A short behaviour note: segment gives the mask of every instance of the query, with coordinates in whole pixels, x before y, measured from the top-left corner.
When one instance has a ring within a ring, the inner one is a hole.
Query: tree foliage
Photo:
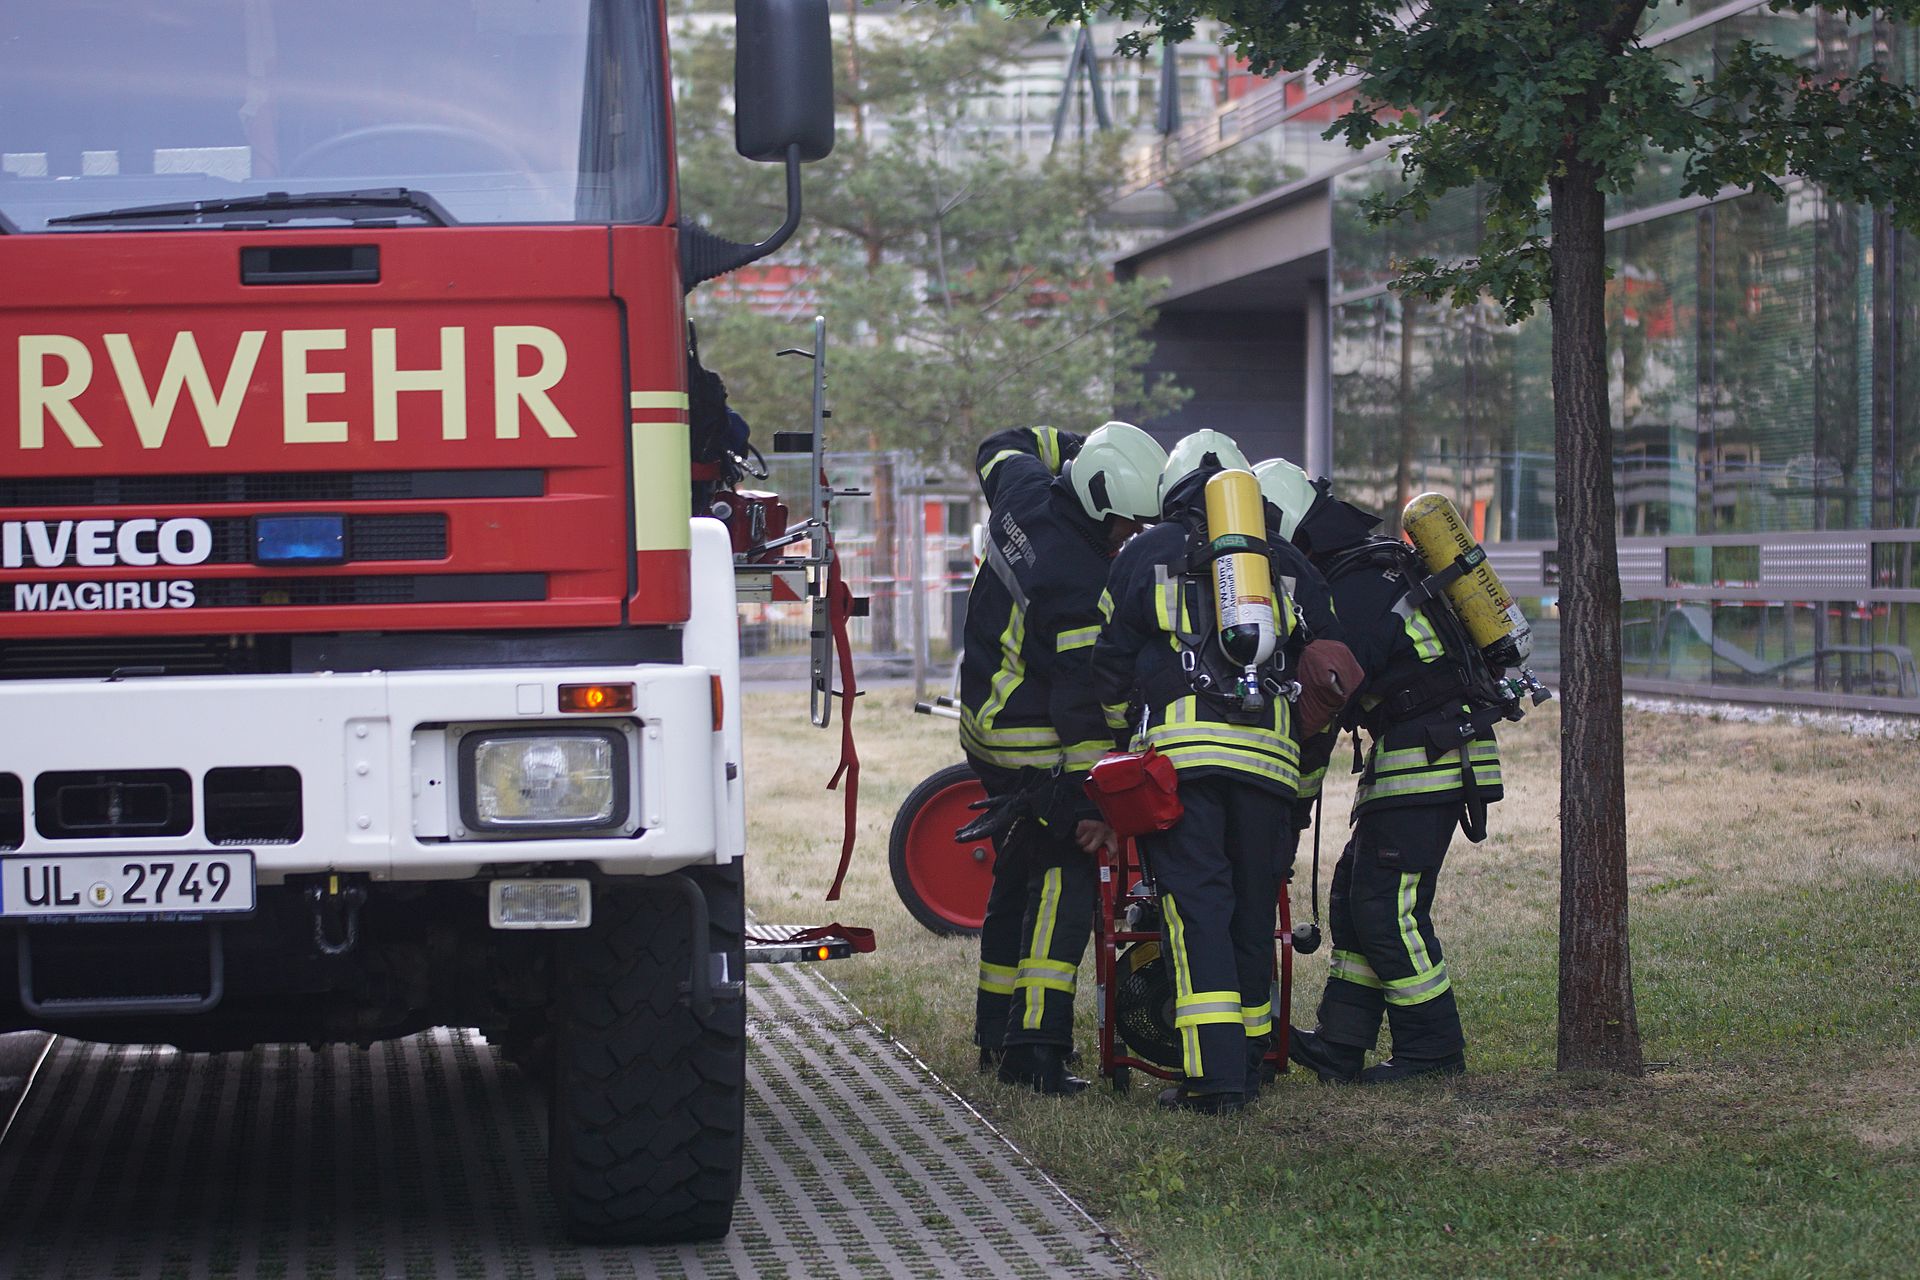
[[[980,433],[1016,423],[1049,422],[1085,430],[1118,413],[1152,416],[1177,406],[1181,392],[1140,372],[1150,353],[1150,283],[1113,281],[1105,261],[1114,247],[1096,220],[1117,165],[1112,141],[1066,146],[1046,161],[1031,161],[991,133],[977,103],[993,91],[1037,26],[992,15],[957,15],[930,8],[881,23],[855,9],[836,25],[838,132],[835,152],[806,173],[806,218],[794,244],[769,262],[801,265],[800,313],[782,318],[743,307],[737,283],[723,280],[696,293],[693,304],[705,355],[750,419],[794,406],[792,370],[770,365],[771,351],[803,340],[815,309],[829,318],[834,407],[842,438],[910,449],[934,465],[966,461]],[[683,33],[676,45],[683,214],[738,239],[759,239],[784,212],[784,189],[775,170],[734,159],[726,89],[731,77],[731,30],[717,26]]]

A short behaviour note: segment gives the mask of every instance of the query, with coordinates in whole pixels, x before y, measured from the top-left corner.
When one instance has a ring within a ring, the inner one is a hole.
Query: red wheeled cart
[[[1101,852],[1094,942],[1100,1018],[1099,1039],[1100,1072],[1118,1093],[1128,1089],[1134,1069],[1165,1080],[1182,1077],[1179,1038],[1174,1028],[1172,972],[1162,953],[1158,900],[1132,840],[1126,840],[1118,854]],[[1286,1071],[1293,953],[1287,884],[1282,884],[1278,893],[1275,965],[1277,990],[1273,1008],[1274,1036],[1266,1061],[1278,1071]]]

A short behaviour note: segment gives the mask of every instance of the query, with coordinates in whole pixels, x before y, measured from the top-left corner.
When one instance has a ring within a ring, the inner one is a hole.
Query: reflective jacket
[[[1105,619],[1092,660],[1102,708],[1117,743],[1138,749],[1150,743],[1181,772],[1232,777],[1289,798],[1297,786],[1299,753],[1291,729],[1291,705],[1285,697],[1271,696],[1256,720],[1233,711],[1223,698],[1191,690],[1177,633],[1212,632],[1211,589],[1182,591],[1181,582],[1190,554],[1189,524],[1204,525],[1204,473],[1196,473],[1169,494],[1168,519],[1129,540],[1115,559],[1101,606]],[[1276,602],[1276,621],[1283,647],[1293,622],[1292,604],[1282,595]]]
[[[1313,563],[1325,573],[1349,648],[1367,675],[1349,712],[1349,723],[1364,726],[1372,739],[1356,793],[1354,815],[1368,809],[1466,801],[1478,806],[1502,799],[1502,773],[1493,731],[1487,727],[1463,742],[1459,727],[1480,709],[1462,680],[1459,696],[1408,715],[1397,712],[1392,694],[1400,689],[1441,687],[1462,656],[1451,653],[1425,610],[1408,599],[1410,584],[1404,576],[1349,554],[1370,540],[1377,519],[1324,495],[1297,527],[1294,539],[1304,542]],[[1328,732],[1305,746],[1303,770],[1322,776],[1338,733]],[[1472,768],[1471,780],[1462,774],[1463,747]]]
[[[1080,435],[1043,427],[1007,430],[989,437],[978,449],[977,470],[990,507],[985,556],[969,595],[961,670],[961,743],[972,757],[1006,769],[1087,771],[1109,745],[1109,735],[1092,687],[1089,664],[1100,621],[1099,600],[1110,562],[1104,523],[1089,518],[1059,471],[1083,443]]]

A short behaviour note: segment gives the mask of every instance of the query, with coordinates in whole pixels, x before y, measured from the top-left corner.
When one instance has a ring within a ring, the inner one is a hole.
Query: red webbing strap
[[[773,938],[761,937],[749,932],[745,935],[745,942],[766,945],[794,945],[838,939],[849,943],[856,953],[872,953],[877,946],[873,930],[861,927],[847,926],[835,922],[828,925],[805,929],[787,938]]]
[[[843,777],[846,781],[843,839],[839,864],[833,883],[826,896],[826,901],[838,901],[850,863],[856,838],[856,822],[860,765],[853,735],[853,712],[857,695],[849,627],[853,599],[851,591],[842,578],[837,551],[829,561],[828,595],[829,619],[838,659],[842,704],[841,714],[842,728],[841,760],[826,789],[837,789]]]

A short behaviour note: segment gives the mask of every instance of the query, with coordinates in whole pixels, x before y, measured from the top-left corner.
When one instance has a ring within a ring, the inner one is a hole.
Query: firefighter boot
[[[1250,1093],[1238,1091],[1222,1091],[1190,1092],[1184,1084],[1163,1090],[1158,1096],[1157,1103],[1162,1108],[1217,1115],[1240,1111],[1249,1105],[1253,1099]]]
[[[1088,1080],[1068,1074],[1066,1068],[1069,1052],[1066,1046],[1025,1043],[1008,1046],[1004,1051],[998,1072],[998,1078],[1002,1083],[1026,1086],[1042,1094],[1057,1095],[1077,1094],[1088,1087]]]
[[[1363,1078],[1364,1050],[1357,1047],[1332,1043],[1324,1038],[1318,1031],[1310,1032],[1293,1027],[1289,1035],[1288,1054],[1290,1060],[1316,1073],[1323,1083],[1353,1083]]]
[[[1425,1077],[1457,1076],[1465,1073],[1464,1053],[1456,1053],[1432,1060],[1391,1057],[1385,1062],[1369,1068],[1360,1073],[1360,1082],[1367,1084],[1384,1084],[1399,1083]]]

